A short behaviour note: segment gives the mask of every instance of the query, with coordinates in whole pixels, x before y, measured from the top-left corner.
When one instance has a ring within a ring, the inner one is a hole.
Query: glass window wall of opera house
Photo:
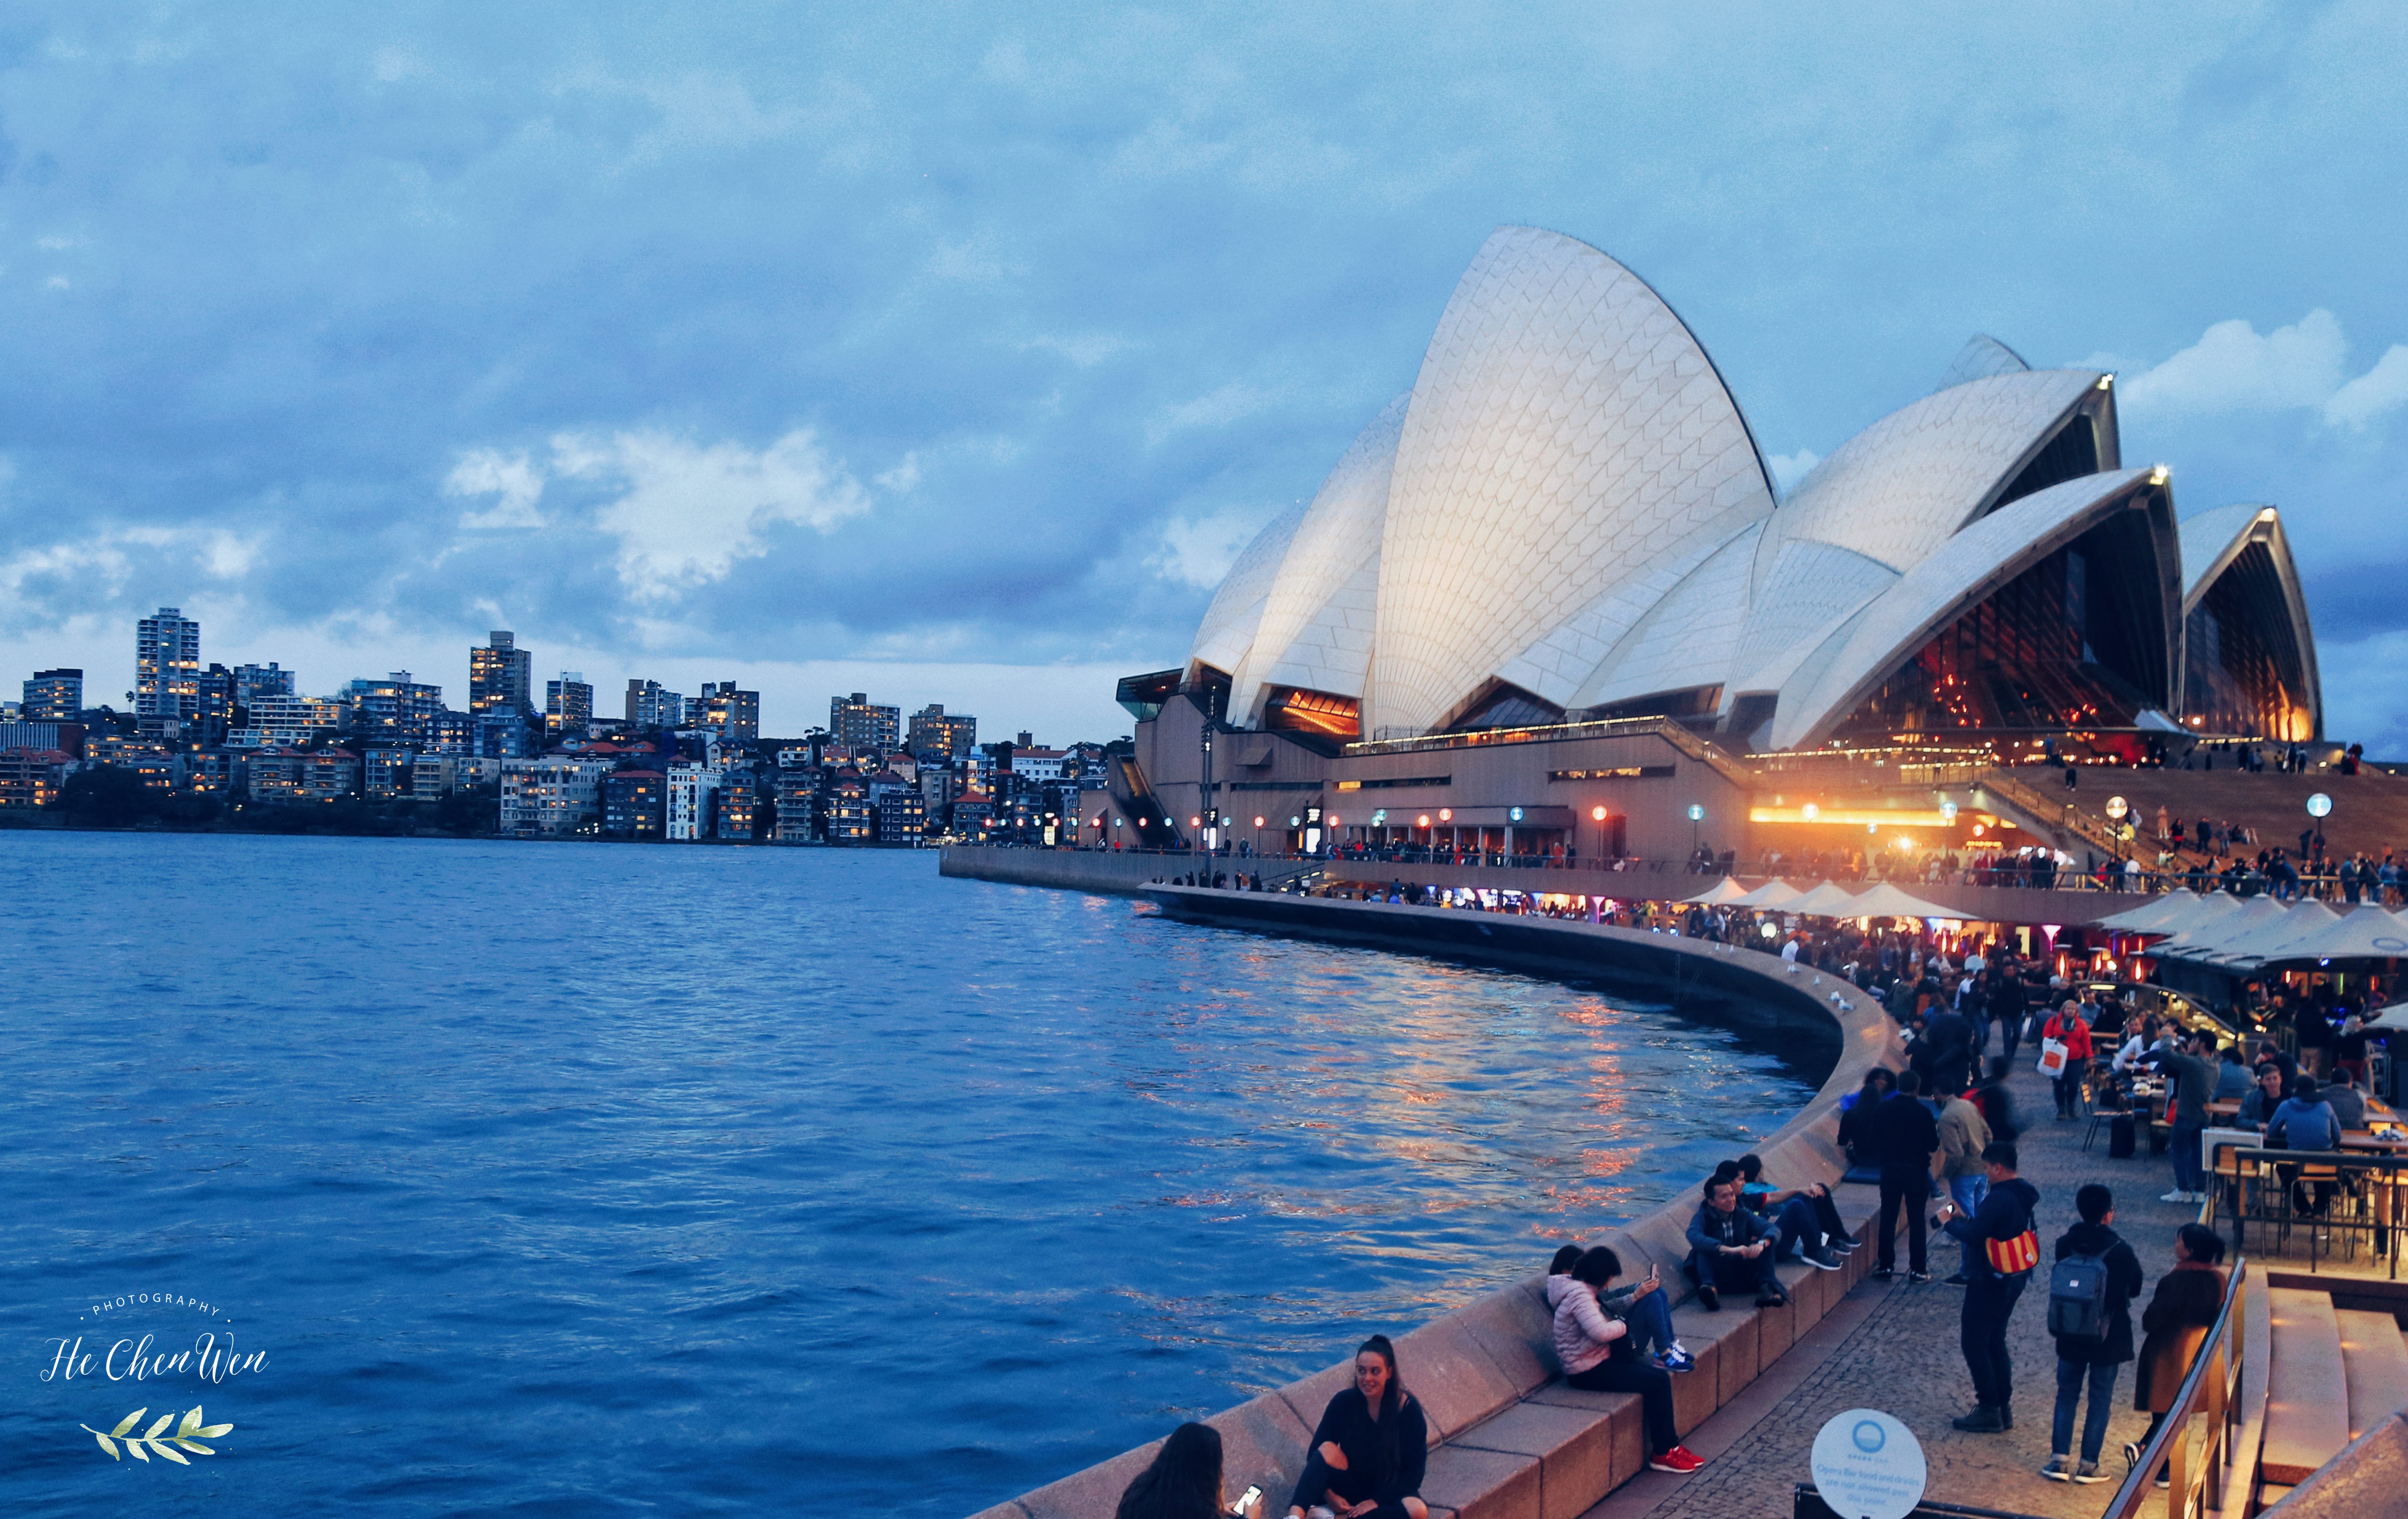
[[[2323,736],[2315,645],[2296,568],[2274,508],[2247,503],[2179,515],[2169,468],[2123,459],[2112,374],[2034,367],[1988,337],[1969,342],[1928,394],[1869,425],[1779,496],[1745,416],[1698,337],[1645,281],[1598,249],[1551,231],[1508,225],[1487,238],[1449,301],[1413,381],[1355,437],[1311,499],[1276,518],[1243,550],[1212,598],[1183,666],[1125,679],[1118,695],[1140,728],[1085,841],[1191,847],[1200,827],[1221,843],[1265,829],[1262,846],[1351,838],[1432,806],[1557,813],[1564,838],[1620,824],[1647,781],[1718,767],[1732,787],[1832,755],[1993,765],[2033,754],[2146,762],[2206,739],[2308,745]],[[1563,777],[1630,782],[1611,794],[1567,790]]]

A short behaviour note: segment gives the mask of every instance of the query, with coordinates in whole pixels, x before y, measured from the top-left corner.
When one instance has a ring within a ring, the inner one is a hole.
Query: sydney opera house
[[[1518,824],[1523,848],[1636,849],[1622,821],[1686,815],[1710,801],[1727,838],[1734,810],[1763,811],[1762,781],[1810,755],[1892,765],[1943,759],[2001,763],[2036,752],[2140,759],[2220,738],[2308,742],[2322,733],[2315,654],[2305,605],[2276,511],[2240,504],[2178,517],[2168,468],[2123,458],[2112,374],[2031,367],[2001,343],[1975,337],[1927,394],[1863,429],[1780,496],[1742,410],[1696,336],[1645,281],[1594,247],[1545,230],[1506,226],[1488,238],[1451,297],[1412,387],[1369,421],[1309,502],[1271,522],[1241,554],[1214,595],[1183,666],[1124,680],[1119,695],[1140,726],[1114,800],[1128,842],[1184,842],[1218,809],[1235,838],[1294,845],[1309,818],[1319,838],[1433,837],[1437,809],[1453,837]],[[1651,784],[1689,775],[1677,798]]]

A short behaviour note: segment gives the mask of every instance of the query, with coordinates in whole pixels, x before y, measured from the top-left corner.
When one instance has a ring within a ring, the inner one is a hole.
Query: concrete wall
[[[1899,1065],[1897,1030],[1874,1002],[1840,980],[1796,968],[1764,954],[1660,935],[1552,920],[1196,888],[1149,887],[1141,893],[1168,913],[1195,921],[1469,958],[1551,972],[1629,976],[1750,998],[1778,1023],[1816,1030],[1831,1040],[1833,1071],[1810,1103],[1756,1148],[1775,1185],[1836,1181],[1844,1168],[1836,1140],[1839,1102],[1874,1065]],[[1435,1515],[1575,1515],[1641,1468],[1634,1397],[1578,1392],[1557,1386],[1541,1287],[1535,1277],[1512,1283],[1425,1325],[1399,1341],[1400,1367],[1433,1424],[1432,1478],[1424,1487]],[[1678,1424],[1685,1431],[1727,1402],[1830,1305],[1864,1265],[1858,1251],[1847,1274],[1832,1275],[1792,1268],[1794,1306],[1704,1315],[1678,1309],[1675,1327],[1701,1356],[1698,1370],[1674,1379]],[[1208,1420],[1222,1433],[1230,1495],[1251,1481],[1266,1487],[1263,1513],[1282,1512],[1305,1442],[1326,1400],[1348,1383],[1349,1363],[1341,1362],[1290,1385],[1260,1396]],[[978,1519],[1109,1519],[1121,1493],[1159,1447],[1151,1443],[984,1512]],[[1680,1270],[1694,1197],[1688,1195],[1593,1240],[1612,1245],[1633,1277],[1659,1265],[1669,1291],[1686,1291]],[[1524,1424],[1598,1422],[1578,1440],[1546,1444],[1546,1456],[1524,1453],[1530,1431],[1483,1440],[1512,1417]]]

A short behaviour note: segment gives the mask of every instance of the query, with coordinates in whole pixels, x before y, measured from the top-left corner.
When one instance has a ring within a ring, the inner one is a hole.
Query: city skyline
[[[248,650],[333,677],[422,667],[488,627],[513,626],[557,668],[646,674],[682,691],[733,673],[773,708],[853,688],[982,710],[1001,725],[1102,733],[1112,678],[1172,662],[1239,545],[1317,486],[1363,418],[1410,385],[1455,272],[1498,222],[1547,225],[1637,266],[1703,333],[1784,489],[1984,331],[2041,365],[2114,370],[2133,455],[2175,460],[2186,511],[2268,498],[2283,509],[2328,669],[2329,728],[2386,752],[2408,741],[2408,695],[2385,678],[2408,642],[2393,583],[2407,566],[2408,297],[2387,275],[2399,225],[2401,16],[2377,7],[2260,15],[2026,10],[1931,29],[1902,11],[1630,18],[1572,9],[1361,31],[1312,13],[976,19],[885,13],[853,30],[585,7],[563,26],[392,17],[366,30],[322,17],[123,19],[36,7],[9,60],[0,298],[20,336],[0,467],[0,651],[22,667],[113,667],[120,621],[176,604]]]

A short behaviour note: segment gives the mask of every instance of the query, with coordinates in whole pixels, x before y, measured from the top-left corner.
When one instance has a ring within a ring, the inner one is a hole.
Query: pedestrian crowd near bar
[[[1584,1239],[1534,1240],[1531,1276],[1406,1334],[1332,1335],[1330,1368],[993,1509],[983,1519],[1283,1512],[1296,1519],[1635,1519],[1641,1515],[2311,1515],[2390,1512],[2408,1464],[2408,1290],[2398,1282],[2408,1163],[2392,1056],[2408,928],[2408,780],[2326,730],[2314,634],[2278,509],[2257,501],[2177,511],[2171,466],[2125,461],[2112,373],[2035,368],[1993,337],[1969,342],[1935,385],[1777,490],[1742,409],[1697,337],[1649,284],[1598,249],[1541,228],[1501,227],[1461,278],[1410,387],[1368,423],[1312,498],[1272,521],[1227,571],[1182,665],[1118,682],[1136,728],[1052,849],[949,843],[946,874],[1140,896],[1178,919],[1575,975],[1602,973],[1738,997],[1832,1043],[1826,1085],[1785,1126],[1690,1180],[1681,1200]]]

